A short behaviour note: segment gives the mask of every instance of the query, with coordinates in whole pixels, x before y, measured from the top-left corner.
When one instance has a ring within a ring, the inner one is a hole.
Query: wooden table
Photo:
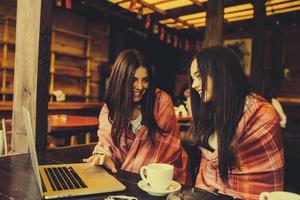
[[[41,198],[37,183],[34,174],[29,154],[22,154],[20,155],[0,157],[0,199],[13,199],[17,200],[32,199],[39,199]],[[38,155],[39,165],[47,164],[72,163],[81,162],[82,158],[86,158],[91,155],[91,153],[94,148],[95,144],[90,144],[88,145],[78,145],[73,147],[61,148],[39,152]],[[119,170],[116,174],[111,174],[114,176],[126,186],[126,190],[121,192],[111,193],[106,193],[86,196],[76,197],[76,199],[94,199],[101,200],[110,195],[125,195],[137,197],[140,200],[163,200],[167,197],[156,197],[148,194],[140,189],[137,184],[141,179],[139,175],[134,173]],[[220,200],[225,200],[224,198],[220,198]],[[184,188],[188,188],[185,185]]]
[[[29,154],[24,154],[20,155],[5,157],[0,157],[0,199],[14,199],[18,200],[29,199],[40,199],[40,195],[37,184],[32,167],[30,159]],[[62,148],[38,153],[39,164],[47,164],[68,163],[81,162],[81,159],[88,157],[91,153],[95,145],[79,145],[74,147]],[[128,195],[138,197],[139,200],[161,200],[166,198],[164,197],[157,197],[151,196],[144,192],[138,188],[137,183],[140,179],[139,175],[123,171],[118,171],[118,173],[114,175],[125,185],[127,189],[122,192],[112,193],[115,195]],[[76,199],[103,199],[108,196],[112,194],[105,193],[103,194],[93,195],[80,197],[76,197]]]
[[[183,116],[185,117],[181,116],[177,116],[177,121],[180,122],[191,122],[192,118],[191,116]]]
[[[51,135],[58,136],[62,136],[63,133],[65,137],[71,137],[70,140],[70,145],[72,146],[77,144],[77,135],[80,133],[85,132],[85,143],[90,143],[91,139],[91,135],[89,134],[93,131],[97,131],[99,125],[99,121],[98,118],[94,117],[85,116],[67,115],[49,115],[48,119],[49,121],[49,132]],[[55,146],[52,144],[50,144],[50,146]]]
[[[177,116],[177,121],[180,126],[180,130],[182,131],[186,131],[190,128],[192,119],[192,117],[190,116],[181,117],[183,116]]]

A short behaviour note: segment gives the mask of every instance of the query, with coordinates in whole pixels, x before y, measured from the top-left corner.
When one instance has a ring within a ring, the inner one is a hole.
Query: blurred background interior
[[[141,49],[153,63],[159,87],[169,93],[174,99],[174,104],[178,102],[181,90],[188,82],[189,61],[192,55],[207,46],[210,35],[219,34],[223,45],[230,47],[235,51],[243,63],[245,72],[251,82],[268,100],[275,98],[280,102],[287,117],[287,123],[283,131],[286,160],[286,187],[288,191],[300,192],[300,125],[300,0],[208,0],[217,5],[210,7],[207,0],[53,0],[50,61],[49,72],[48,135],[48,148],[54,148],[60,146],[94,142],[97,141],[96,131],[99,123],[97,119],[101,108],[107,82],[112,64],[118,53],[124,49],[131,48]],[[0,0],[0,118],[5,119],[2,124],[9,131],[11,124],[14,94],[14,71],[16,36],[16,20],[17,0]],[[206,23],[215,15],[221,15],[223,20]],[[218,6],[224,7],[221,13],[216,12]],[[187,121],[183,119],[182,124],[186,125]],[[9,153],[10,139],[7,143]]]

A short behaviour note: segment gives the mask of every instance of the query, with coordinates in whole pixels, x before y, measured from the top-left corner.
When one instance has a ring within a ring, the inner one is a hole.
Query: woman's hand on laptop
[[[114,161],[112,159],[110,156],[102,154],[95,154],[86,159],[83,159],[83,162],[90,163],[93,165],[103,165],[114,173],[116,173],[117,172]]]

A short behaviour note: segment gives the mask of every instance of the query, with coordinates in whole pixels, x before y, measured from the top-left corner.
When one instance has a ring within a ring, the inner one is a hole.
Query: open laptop
[[[43,198],[47,199],[67,197],[85,195],[89,195],[93,194],[111,192],[122,191],[127,188],[114,177],[107,172],[100,166],[93,166],[88,163],[65,164],[47,165],[38,165],[37,155],[35,145],[32,126],[31,125],[31,119],[29,111],[23,106],[23,111],[25,126],[27,134],[28,145],[32,163],[32,166],[35,174],[39,189]]]

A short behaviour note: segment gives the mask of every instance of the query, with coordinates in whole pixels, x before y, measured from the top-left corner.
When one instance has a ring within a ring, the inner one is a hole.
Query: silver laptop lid
[[[42,185],[41,182],[41,178],[38,167],[38,161],[37,156],[34,139],[33,130],[31,124],[31,119],[29,111],[23,106],[22,108],[23,112],[25,126],[27,135],[27,139],[32,165],[34,172],[38,185],[41,195],[42,197],[43,195]]]

